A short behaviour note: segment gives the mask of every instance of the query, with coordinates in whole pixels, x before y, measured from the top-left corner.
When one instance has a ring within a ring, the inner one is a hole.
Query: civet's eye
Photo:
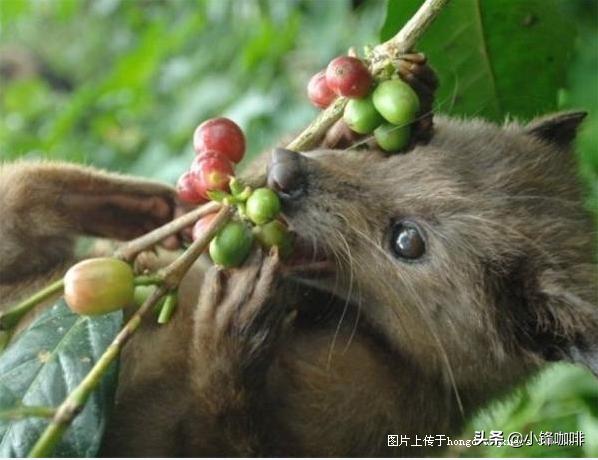
[[[394,255],[398,258],[412,260],[418,259],[424,255],[426,251],[426,246],[420,230],[414,223],[407,221],[404,221],[393,224],[390,245]]]

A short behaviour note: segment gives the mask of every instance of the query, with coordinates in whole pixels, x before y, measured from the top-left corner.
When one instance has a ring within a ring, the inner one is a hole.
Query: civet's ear
[[[580,274],[583,280],[587,280],[587,286],[582,288],[576,283],[568,287],[569,281],[551,271],[547,271],[541,274],[533,291],[526,294],[527,300],[525,319],[523,317],[525,341],[529,341],[527,346],[546,360],[551,361],[563,360],[587,366],[598,378],[598,308],[595,290],[592,286],[594,267],[587,266]]]
[[[578,128],[587,115],[586,111],[572,111],[568,112],[561,112],[532,120],[525,128],[526,132],[531,135],[547,142],[552,143],[565,148],[569,147],[576,136]]]

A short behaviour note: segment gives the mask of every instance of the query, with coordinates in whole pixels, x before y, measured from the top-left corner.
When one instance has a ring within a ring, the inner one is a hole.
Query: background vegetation
[[[308,77],[351,45],[374,44],[397,28],[393,22],[408,16],[419,1],[345,0],[188,0],[0,0],[0,160],[40,157],[72,161],[174,182],[192,159],[191,135],[198,122],[219,114],[235,119],[249,137],[249,158],[305,125],[316,113],[303,94]],[[533,100],[527,91],[508,91],[500,111],[495,100],[471,96],[492,76],[482,76],[470,90],[450,77],[443,79],[439,110],[471,115],[479,114],[502,121],[506,112],[524,117],[557,107],[581,107],[591,112],[578,141],[580,172],[589,188],[589,206],[595,209],[598,199],[598,2],[594,0],[553,0],[544,2],[560,12],[550,20],[567,22],[567,28],[542,29],[546,54],[553,50],[558,60],[541,66],[502,69],[513,74],[513,85],[522,85],[521,80],[537,81],[539,86],[560,84],[559,90],[536,91]],[[554,365],[533,382],[476,417],[462,437],[471,439],[474,430],[532,431],[585,431],[584,447],[531,446],[519,449],[482,447],[453,450],[455,455],[532,456],[598,456],[598,384],[588,372],[566,365]],[[528,0],[490,1],[501,8],[480,13],[482,34],[489,38],[488,49],[509,49],[509,60],[533,55],[528,47],[509,40],[509,34],[495,27],[502,15],[515,14]],[[446,29],[431,33],[422,46],[444,75],[459,75],[463,48],[442,58],[440,45],[447,40]],[[478,50],[475,35],[470,34],[467,9],[479,8],[479,0],[457,0],[447,15],[448,26],[463,38],[459,46]],[[537,21],[535,16],[522,16],[522,21]],[[385,21],[387,9],[397,18]]]

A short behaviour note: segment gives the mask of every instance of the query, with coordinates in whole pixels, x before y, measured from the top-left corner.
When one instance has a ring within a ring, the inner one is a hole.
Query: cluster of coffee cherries
[[[292,236],[279,217],[281,205],[278,195],[269,188],[259,188],[254,190],[242,184],[234,175],[234,165],[243,159],[245,151],[245,137],[241,129],[232,120],[225,118],[214,118],[203,123],[194,131],[193,142],[196,155],[189,170],[180,177],[177,183],[178,196],[183,201],[194,204],[201,204],[213,200],[236,206],[238,211],[235,217],[223,227],[210,243],[208,252],[214,263],[228,268],[241,265],[247,257],[255,239],[267,248],[278,246],[281,256],[286,257],[292,250]],[[207,214],[196,222],[191,232],[194,240],[200,237],[217,214]]]
[[[241,129],[231,120],[224,118],[214,118],[203,123],[195,130],[193,142],[197,154],[189,170],[182,175],[177,184],[179,199],[192,204],[201,204],[213,200],[236,206],[237,210],[234,217],[215,235],[209,246],[209,253],[214,263],[227,268],[240,266],[248,256],[256,239],[265,248],[277,247],[282,258],[292,253],[293,237],[279,216],[281,205],[278,195],[269,188],[260,188],[253,190],[234,177],[234,165],[243,159],[245,151],[245,137]],[[132,267],[127,263],[115,258],[95,258],[81,261],[69,269],[64,278],[64,296],[67,304],[73,312],[86,315],[98,315],[108,313],[136,303],[140,305],[148,293],[147,286],[136,286],[136,279]],[[193,227],[192,236],[194,240],[202,236],[217,214],[213,212],[198,220]],[[167,322],[174,308],[175,302],[168,304],[168,296],[160,310],[159,322]]]
[[[343,118],[348,127],[353,131],[363,135],[373,133],[376,141],[380,148],[389,152],[396,152],[406,147],[409,142],[411,126],[420,109],[419,99],[413,88],[399,78],[383,81],[377,84],[363,61],[355,57],[341,56],[332,60],[325,69],[314,75],[308,84],[307,89],[309,99],[318,108],[326,108],[339,96],[349,98],[344,110]]]

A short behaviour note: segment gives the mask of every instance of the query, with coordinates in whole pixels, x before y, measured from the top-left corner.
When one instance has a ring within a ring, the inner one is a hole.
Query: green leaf
[[[33,406],[58,406],[85,376],[118,332],[122,322],[122,311],[96,317],[78,316],[70,311],[62,299],[57,304],[43,313],[24,331],[14,340],[0,357],[0,411],[22,404]],[[69,457],[88,457],[96,455],[106,423],[107,413],[111,405],[116,384],[116,365],[103,378],[99,387],[91,396],[84,409],[75,419],[54,452],[54,456]],[[21,420],[0,420],[0,457],[25,457],[47,425],[47,420],[36,418],[28,418]]]
[[[570,16],[562,11],[564,2],[560,0],[456,0],[449,3],[415,47],[425,53],[439,77],[440,87],[436,99],[438,111],[451,114],[485,117],[497,121],[503,121],[508,115],[527,119],[557,108],[557,91],[564,86],[576,30]],[[395,34],[420,6],[421,0],[389,0],[386,20],[381,32],[382,39],[386,40]]]

